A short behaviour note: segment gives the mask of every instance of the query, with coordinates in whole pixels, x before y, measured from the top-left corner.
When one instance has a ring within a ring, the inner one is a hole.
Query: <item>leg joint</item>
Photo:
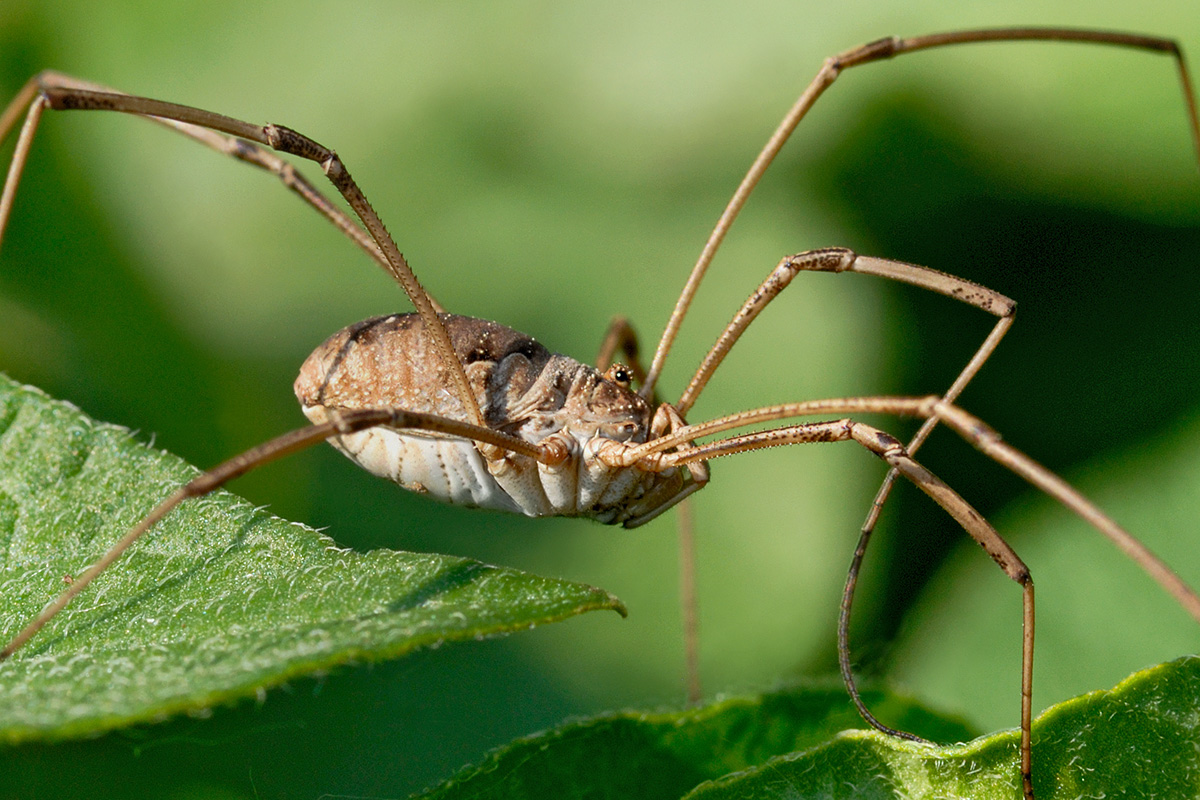
[[[846,429],[852,438],[880,457],[890,462],[899,456],[905,455],[906,451],[902,442],[887,432],[871,426],[847,420]]]

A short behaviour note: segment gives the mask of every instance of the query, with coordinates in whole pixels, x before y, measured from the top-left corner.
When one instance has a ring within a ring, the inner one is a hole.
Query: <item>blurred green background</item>
[[[8,98],[36,70],[51,67],[123,89],[300,130],[340,152],[429,289],[452,311],[501,320],[572,356],[590,361],[609,318],[627,313],[651,347],[712,223],[762,142],[826,55],[880,36],[1016,23],[1107,27],[1173,36],[1200,53],[1200,21],[1190,3],[1011,2],[1001,15],[981,5],[926,3],[604,3],[209,3],[199,6],[9,0],[0,5],[0,92]],[[738,222],[697,301],[661,387],[676,395],[722,324],[783,254],[832,244],[935,267],[988,285],[1019,300],[1018,324],[962,401],[1030,455],[1081,483],[1195,583],[1199,581],[1200,324],[1200,182],[1173,65],[1165,57],[1067,44],[955,48],[850,71],[816,107]],[[335,329],[375,314],[408,309],[401,291],[351,245],[267,177],[148,124],[100,114],[47,114],[0,258],[0,368],[204,466],[302,423],[289,386],[306,354]],[[86,742],[23,746],[0,753],[0,795],[209,797],[406,796],[507,740],[584,712],[682,701],[673,517],[629,533],[577,520],[539,521],[440,507],[364,475],[327,447],[245,477],[234,490],[284,516],[326,528],[343,546],[449,552],[604,586],[630,605],[630,620],[599,614],[499,641],[462,645],[301,682],[238,706]],[[850,446],[768,451],[714,465],[714,484],[696,498],[703,669],[709,693],[764,688],[785,677],[832,673],[837,599],[859,526],[883,469]],[[988,730],[1017,723],[1020,594],[938,509],[903,486],[870,555],[853,627],[858,663]],[[812,397],[942,391],[991,327],[991,318],[946,299],[857,276],[805,275],[757,322],[690,416],[693,420],[754,406]],[[1200,633],[1134,565],[945,432],[928,445],[921,459],[998,523],[1032,567],[1039,590],[1038,708],[1196,648]]]

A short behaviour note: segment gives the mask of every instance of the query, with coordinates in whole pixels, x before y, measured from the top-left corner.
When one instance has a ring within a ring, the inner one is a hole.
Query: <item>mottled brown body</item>
[[[596,447],[606,440],[627,443],[643,443],[648,436],[652,410],[648,402],[594,368],[562,355],[554,354],[531,337],[493,322],[443,313],[441,317],[488,427],[540,445],[550,438],[562,445],[565,458],[557,465],[540,464],[530,457],[507,452],[489,459],[473,441],[439,433],[380,427],[330,439],[336,447],[365,469],[407,488],[453,504],[502,510],[534,516],[561,515],[587,516],[607,523],[629,523],[649,510],[640,501],[655,487],[683,487],[677,469],[661,472],[613,467],[596,458]],[[449,387],[417,314],[398,314],[357,323],[328,338],[306,361],[293,387],[306,415],[316,424],[328,420],[331,410],[400,409],[466,421],[466,412]]]

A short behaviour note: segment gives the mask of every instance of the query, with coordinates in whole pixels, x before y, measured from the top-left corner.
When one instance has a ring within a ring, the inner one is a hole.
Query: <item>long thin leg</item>
[[[677,506],[677,533],[679,557],[680,589],[680,607],[683,630],[687,699],[690,704],[699,704],[703,695],[699,663],[699,616],[696,571],[695,529],[690,499],[685,498]]]
[[[33,90],[35,99],[26,101],[36,105],[44,104],[56,110],[106,110],[159,119],[180,130],[180,125],[191,125],[264,145],[278,151],[316,162],[357,215],[387,263],[390,271],[403,288],[423,320],[427,332],[432,336],[442,369],[449,377],[453,393],[462,406],[466,420],[479,427],[484,427],[481,411],[432,301],[419,282],[375,211],[336,153],[304,135],[283,126],[271,124],[260,126],[192,107],[108,91],[92,89],[72,82],[55,82],[62,77],[50,72]],[[11,126],[15,114],[12,104],[0,118],[0,125]],[[495,457],[501,452],[480,441],[479,447],[485,457]],[[31,109],[32,127],[27,119],[26,129],[36,128],[36,117]],[[27,98],[29,89],[18,94],[18,101]],[[265,167],[251,155],[247,160]]]
[[[786,115],[752,165],[718,221],[688,279],[662,335],[642,391],[644,396],[652,395],[665,360],[702,279],[725,236],[760,178],[811,106],[845,68],[918,50],[953,44],[989,41],[1060,40],[1119,45],[1170,53],[1177,61],[1194,148],[1200,156],[1200,127],[1190,78],[1180,49],[1175,42],[1158,38],[1101,31],[1024,28],[957,32],[904,39],[894,37],[875,41],[828,59],[820,71]],[[839,664],[849,692],[870,723],[882,728],[861,702],[849,665],[848,624],[859,568],[879,516],[899,473],[893,468],[885,478],[869,510],[845,584],[838,628]],[[676,406],[684,415],[745,326],[796,273],[781,276],[773,274],[737,315],[709,353]],[[978,351],[942,398],[953,403],[1012,325],[1011,308],[1001,318]],[[915,454],[938,423],[936,418],[928,418],[911,440],[908,451]],[[782,280],[777,287],[768,286],[774,280]]]
[[[791,282],[801,271],[850,272],[879,276],[915,285],[970,304],[999,318],[995,326],[943,397],[944,401],[952,403],[991,355],[1013,322],[1016,303],[1003,295],[973,282],[917,265],[859,255],[846,248],[828,248],[785,257],[744,303],[707,353],[676,405],[680,414],[686,414],[743,333],[757,317]],[[868,710],[857,689],[850,666],[848,639],[849,617],[858,573],[877,517],[899,473],[893,468],[886,477],[872,505],[868,520],[863,526],[844,590],[838,626],[839,665],[848,691],[866,721],[886,734],[903,735],[883,724]],[[910,454],[917,451],[938,422],[932,416],[922,425],[907,448]]]
[[[676,406],[681,414],[687,413],[724,359],[752,322],[802,271],[853,272],[884,277],[918,286],[965,302],[999,317],[997,324],[942,398],[947,402],[953,402],[994,351],[1014,319],[1015,301],[981,285],[925,267],[859,255],[845,248],[828,248],[785,257],[738,311],[703,359]],[[885,478],[872,506],[871,515],[863,527],[844,591],[838,627],[839,665],[849,693],[866,721],[886,733],[905,735],[882,724],[866,707],[856,687],[850,667],[848,644],[849,616],[858,573],[877,516],[890,491],[898,472],[893,468]],[[932,416],[921,427],[907,448],[909,453],[916,453],[938,422]]]
[[[689,450],[677,449],[681,444],[733,429],[798,417],[835,414],[884,414],[922,418],[937,418],[990,458],[1023,478],[1071,510],[1107,537],[1157,581],[1196,621],[1200,623],[1200,596],[1146,547],[1061,478],[1001,439],[997,433],[976,417],[936,396],[924,397],[870,397],[840,398],[784,404],[745,411],[697,424],[688,425],[647,443],[604,450],[603,456],[613,467],[641,463],[645,468],[658,470],[744,451],[788,444],[796,425],[699,444]]]
[[[1021,700],[1021,772],[1025,796],[1032,799],[1031,756],[1032,683],[1034,633],[1034,605],[1033,582],[1027,567],[989,522],[952,489],[912,458],[899,440],[879,429],[848,419],[809,423],[736,436],[697,446],[692,450],[666,454],[656,467],[661,469],[688,463],[695,459],[708,459],[770,447],[805,443],[854,441],[881,458],[911,481],[950,514],[971,537],[976,540],[1009,577],[1022,587],[1023,613]],[[949,419],[956,430],[964,427],[972,433],[967,437],[987,446],[999,442],[999,438],[985,430],[975,430],[981,423],[960,410],[942,404],[939,397],[927,404],[927,412]],[[885,732],[919,741],[918,737],[883,726],[867,712],[866,718]],[[1012,469],[1011,453],[1005,452],[994,458]]]
[[[301,198],[356,244],[392,276],[391,268],[379,247],[366,231],[338,206],[334,204],[288,162],[249,142],[192,125],[158,117],[143,117],[148,120],[169,128],[229,157],[258,167],[276,176],[284,186]],[[46,70],[31,79],[0,116],[0,143],[6,139],[21,110],[28,106],[32,114],[34,104],[30,99],[46,81],[53,80],[61,85],[71,85],[94,90],[123,94],[107,87]],[[28,146],[14,153],[5,187],[7,202],[0,200],[0,242],[2,242],[11,205],[28,152]],[[440,313],[445,310],[430,296],[435,309]],[[42,100],[38,113],[46,105]]]
[[[78,576],[25,627],[0,650],[1,663],[20,648],[102,572],[122,555],[135,542],[183,501],[207,494],[236,478],[260,466],[328,439],[383,425],[398,429],[415,429],[438,432],[466,438],[541,461],[551,458],[548,451],[523,440],[485,427],[424,413],[390,409],[366,409],[344,410],[330,409],[330,421],[295,430],[250,449],[198,476],[166,498],[94,563]]]
[[[686,414],[742,334],[772,300],[782,292],[801,271],[855,272],[889,278],[921,287],[965,302],[999,317],[993,329],[943,397],[944,401],[952,403],[991,355],[1012,323],[1015,304],[1012,300],[979,284],[934,270],[901,262],[862,256],[844,248],[829,248],[785,257],[738,311],[703,359],[676,406],[681,414]],[[885,478],[872,506],[868,521],[863,526],[844,590],[838,628],[839,665],[849,693],[866,721],[886,733],[900,734],[881,723],[866,707],[855,685],[850,665],[848,642],[849,615],[860,566],[878,514],[889,493],[898,473],[893,468]],[[915,454],[938,422],[932,416],[921,427],[908,446],[908,452]]]
[[[704,487],[710,479],[707,463],[702,460],[694,460],[686,464],[691,480],[681,487],[663,484],[643,498],[641,502],[650,510],[623,523],[626,528],[637,527],[655,518],[674,506],[678,506],[678,528],[680,575],[680,600],[685,652],[685,672],[688,703],[696,704],[703,698],[699,664],[699,633],[698,594],[696,590],[694,528],[689,501],[690,496]],[[669,435],[687,427],[682,417],[670,404],[661,404],[652,423],[653,435]],[[601,442],[596,454],[603,460],[604,450],[624,452],[629,446],[612,440]],[[690,452],[696,447],[689,439],[676,442],[678,452]],[[633,462],[624,462],[623,466],[631,466]]]
[[[1120,46],[1170,54],[1175,60],[1178,68],[1194,148],[1200,157],[1200,127],[1192,85],[1181,50],[1176,42],[1168,39],[1116,32],[1062,28],[1006,28],[953,32],[907,38],[889,37],[855,47],[827,59],[817,74],[784,117],[756,158],[724,210],[706,243],[678,299],[658,344],[642,393],[645,398],[652,394],[679,329],[706,272],[728,231],[760,179],[800,122],[816,101],[845,69],[890,58],[901,54],[950,45],[984,42],[1047,41],[1069,41]]]
[[[0,193],[0,242],[2,240],[13,205],[17,188],[24,168],[41,115],[47,104],[45,99],[31,91],[35,88],[31,81],[6,109],[4,114],[0,117],[0,142],[6,139],[9,131],[19,117],[21,109],[28,107],[28,111],[17,140],[7,174],[3,189]]]
[[[791,282],[802,271],[831,272],[835,273],[850,272],[883,277],[917,286],[969,304],[1001,318],[997,325],[1001,332],[989,335],[950,390],[956,396],[992,353],[1011,322],[1016,304],[1010,298],[976,283],[929,268],[897,261],[860,255],[846,248],[826,248],[784,257],[734,316],[704,358],[676,405],[678,412],[686,415],[728,353],[755,319]]]

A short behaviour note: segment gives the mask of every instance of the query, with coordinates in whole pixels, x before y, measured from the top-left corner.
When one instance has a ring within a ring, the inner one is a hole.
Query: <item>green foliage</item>
[[[76,737],[239,699],[293,678],[353,661],[389,658],[444,642],[492,636],[602,608],[624,611],[617,598],[591,587],[527,575],[461,558],[378,550],[365,555],[340,548],[319,532],[272,517],[224,491],[187,503],[153,529],[9,661],[0,666],[0,741]],[[121,427],[95,422],[71,406],[0,376],[0,630],[11,637],[64,587],[64,576],[77,575],[155,504],[197,472],[176,457],[139,444]]]
[[[931,797],[1011,798],[1020,794],[1017,731],[1006,731],[963,744],[945,746],[901,741],[874,731],[842,730],[859,722],[841,690],[802,688],[765,695],[727,699],[701,709],[659,714],[613,713],[522,739],[492,754],[482,765],[467,769],[423,800],[534,800],[538,798],[639,798],[643,800],[775,800],[807,798],[890,798]],[[1095,692],[1051,708],[1034,723],[1034,786],[1039,798],[1137,796],[1192,797],[1200,790],[1200,728],[1195,710],[1200,699],[1200,659],[1190,657],[1135,674],[1111,691]],[[929,738],[943,740],[962,735],[962,728],[895,697],[872,692],[866,699],[878,712]]]

